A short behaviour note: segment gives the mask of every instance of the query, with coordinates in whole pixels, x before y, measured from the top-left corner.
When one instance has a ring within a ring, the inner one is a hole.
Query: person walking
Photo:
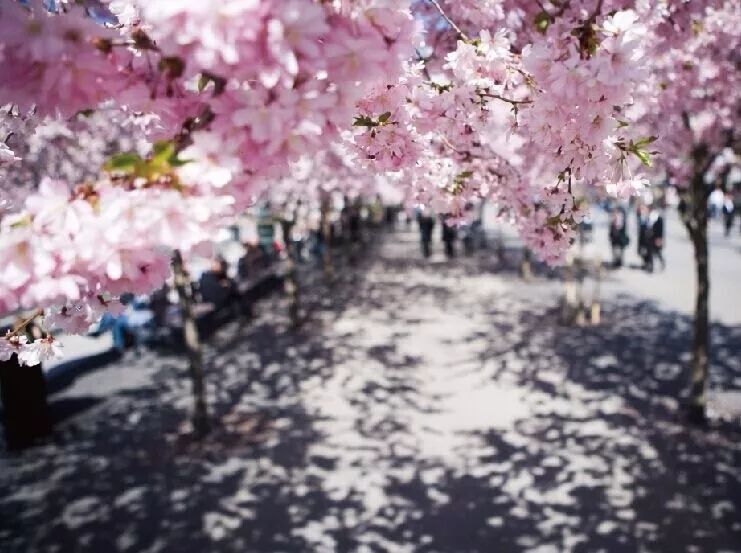
[[[435,224],[435,219],[434,214],[429,207],[425,207],[424,209],[419,211],[417,216],[420,232],[422,253],[425,258],[429,258],[431,254],[431,243],[433,231]]]
[[[361,214],[360,205],[361,199],[358,197],[351,201],[349,197],[345,195],[344,200],[344,205],[340,213],[340,218],[342,229],[342,235],[343,243],[347,253],[350,265],[356,264],[361,244]]]
[[[712,219],[721,213],[724,204],[725,196],[721,188],[716,186],[709,195],[708,200],[709,217]]]
[[[645,204],[641,204],[638,209],[638,253],[642,260],[643,264],[643,269],[649,272],[653,272],[653,249],[651,237],[651,225],[649,219],[649,209]]]
[[[726,192],[724,201],[723,206],[723,216],[725,232],[725,237],[729,236],[732,229],[735,216],[735,208],[734,201],[733,197],[730,192]]]
[[[623,264],[624,251],[629,243],[629,238],[627,229],[626,212],[622,206],[617,206],[611,210],[609,220],[609,238],[612,249],[613,263],[613,268],[620,268]]]
[[[658,209],[655,208],[651,210],[649,217],[650,237],[650,246],[651,250],[650,255],[650,265],[652,271],[653,265],[653,259],[655,258],[660,261],[662,270],[664,270],[666,263],[663,255],[664,235],[664,218],[662,212]]]
[[[449,259],[455,257],[455,242],[457,235],[456,227],[448,223],[446,215],[441,215],[442,229],[442,240],[444,244],[444,249],[446,257]]]

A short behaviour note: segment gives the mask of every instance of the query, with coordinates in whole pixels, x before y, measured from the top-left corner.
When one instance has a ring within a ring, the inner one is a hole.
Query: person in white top
[[[714,218],[721,213],[724,203],[725,199],[723,191],[719,188],[715,188],[708,197],[709,217]]]

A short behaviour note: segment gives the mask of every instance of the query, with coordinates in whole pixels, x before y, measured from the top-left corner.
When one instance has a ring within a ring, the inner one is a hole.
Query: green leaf
[[[633,153],[638,157],[642,164],[648,167],[652,165],[649,153],[644,150],[637,150]]]
[[[430,82],[429,85],[433,87],[438,93],[442,93],[451,90],[453,86],[452,83],[447,83],[443,84],[434,82]]]
[[[193,162],[195,160],[189,159],[181,159],[177,157],[172,157],[169,161],[170,166],[174,168],[181,167],[185,165]]]
[[[18,228],[30,226],[32,224],[33,220],[30,214],[26,212],[26,214],[20,217],[16,220],[9,226],[12,228]]]
[[[461,179],[466,179],[471,177],[472,175],[473,177],[473,171],[469,170],[467,170],[460,173],[459,172],[458,178]]]
[[[379,125],[368,116],[356,116],[354,121],[353,126],[362,126],[370,128],[378,126]]]
[[[544,34],[546,32],[551,21],[551,16],[545,11],[541,11],[535,16],[534,20],[534,24],[537,31]]]
[[[379,122],[381,123],[385,123],[389,120],[391,116],[391,112],[385,112],[379,116]]]
[[[659,138],[656,136],[647,136],[649,137],[644,137],[635,142],[634,146],[637,148],[641,148],[642,147],[650,144],[657,140]]]
[[[124,152],[113,156],[104,164],[103,168],[107,171],[114,172],[133,173],[142,162],[142,158],[134,152]]]
[[[168,163],[175,154],[175,144],[171,141],[159,141],[154,144],[153,149],[152,161],[159,163]]]

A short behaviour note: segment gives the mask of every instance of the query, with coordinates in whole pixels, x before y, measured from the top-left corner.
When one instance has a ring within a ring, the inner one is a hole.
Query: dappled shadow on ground
[[[316,280],[304,294],[309,316],[299,332],[289,332],[282,298],[271,298],[248,325],[233,321],[214,336],[207,351],[209,401],[218,427],[204,442],[194,441],[187,432],[189,391],[184,362],[177,357],[151,354],[118,362],[129,371],[162,366],[146,382],[122,388],[64,426],[48,444],[3,460],[0,469],[0,539],[4,551],[180,551],[392,551],[466,552],[513,551],[741,551],[741,433],[737,422],[716,421],[703,430],[683,424],[678,401],[684,387],[690,320],[627,296],[603,307],[603,326],[585,329],[560,327],[556,315],[558,286],[543,279],[523,285],[482,255],[453,262],[417,261],[414,241],[404,236],[385,245],[355,273],[339,270],[337,280],[328,286]],[[714,326],[713,388],[741,390],[741,328]]]

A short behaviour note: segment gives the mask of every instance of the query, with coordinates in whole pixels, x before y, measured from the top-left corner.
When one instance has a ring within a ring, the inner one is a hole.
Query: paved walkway
[[[345,552],[735,552],[741,549],[741,429],[737,421],[717,421],[708,429],[687,428],[678,417],[678,398],[686,381],[681,361],[689,343],[690,318],[652,302],[617,294],[604,307],[600,328],[564,328],[557,323],[558,281],[542,276],[526,285],[514,276],[514,269],[483,255],[450,263],[437,256],[428,262],[419,261],[415,234],[399,234],[389,240],[354,274],[344,272],[332,287],[318,286],[304,294],[312,316],[298,335],[286,332],[285,306],[278,297],[262,304],[255,322],[230,324],[216,335],[208,349],[209,397],[219,429],[201,445],[188,437],[187,413],[191,402],[183,359],[153,352],[80,377],[54,400],[86,409],[61,425],[52,442],[19,455],[0,457],[0,543],[4,552]],[[715,324],[714,388],[741,390],[741,327]]]

